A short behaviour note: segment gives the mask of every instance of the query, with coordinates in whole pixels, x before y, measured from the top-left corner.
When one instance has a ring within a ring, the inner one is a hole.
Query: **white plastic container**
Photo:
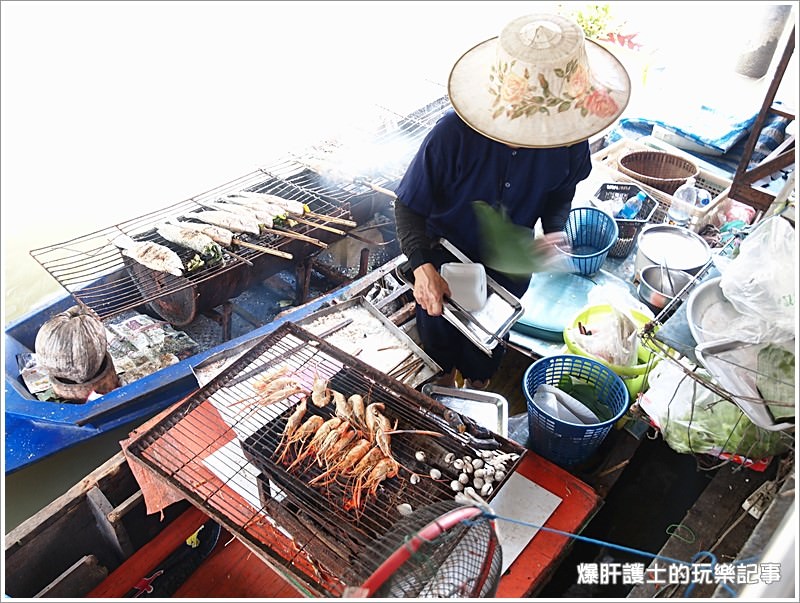
[[[452,299],[466,310],[472,312],[482,309],[487,299],[487,282],[485,269],[483,265],[478,263],[465,263],[453,262],[443,264],[440,271],[441,275],[447,282],[451,292]]]

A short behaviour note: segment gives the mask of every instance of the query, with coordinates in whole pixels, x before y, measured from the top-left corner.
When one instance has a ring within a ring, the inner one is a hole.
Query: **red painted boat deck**
[[[303,598],[304,593],[271,568],[241,542],[224,532],[213,552],[172,596],[182,598]],[[520,474],[563,499],[543,527],[578,534],[599,507],[600,498],[593,489],[562,469],[533,453],[528,451],[516,469]],[[199,509],[191,507],[163,531],[157,538],[126,561],[99,586],[90,593],[90,597],[113,598],[124,596],[141,578],[151,575],[160,562],[209,518]],[[540,529],[500,580],[496,596],[502,598],[532,597],[545,584],[569,549],[570,537]],[[502,529],[513,529],[512,524],[504,524]]]

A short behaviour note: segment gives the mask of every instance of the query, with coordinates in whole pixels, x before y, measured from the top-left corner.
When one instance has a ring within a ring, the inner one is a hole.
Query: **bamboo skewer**
[[[243,241],[234,238],[233,243],[241,246],[259,251],[288,259],[293,259],[293,255],[289,253]]]
[[[227,254],[228,253],[235,258],[243,262],[252,267],[253,263],[245,257],[241,256],[234,252],[229,249],[226,249]]]
[[[335,234],[342,235],[346,235],[346,232],[323,224],[321,224],[295,216],[292,216],[289,218],[299,223],[300,223],[315,227]]]
[[[367,186],[373,190],[379,192],[388,196],[397,201],[397,194],[393,191],[384,187],[378,185],[374,183],[367,178],[363,176],[359,176],[352,179],[355,184],[359,184]]]
[[[318,246],[324,249],[328,247],[327,243],[322,242],[318,239],[290,231],[273,228],[262,228],[262,231],[267,233],[280,235],[308,242]]]
[[[318,219],[329,222],[343,225],[349,227],[356,227],[357,223],[354,221],[342,218],[339,218],[317,213],[315,212],[307,211],[303,214],[305,216]]]

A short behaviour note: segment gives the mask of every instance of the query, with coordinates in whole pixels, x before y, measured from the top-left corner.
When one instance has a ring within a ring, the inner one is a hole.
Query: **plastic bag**
[[[586,406],[562,390],[546,383],[542,383],[537,388],[534,394],[533,401],[536,406],[556,418],[573,423],[591,425],[597,425],[602,421]]]
[[[570,337],[581,349],[613,365],[622,366],[632,366],[638,363],[638,350],[640,341],[637,324],[628,313],[612,307],[612,311],[609,315],[594,321],[589,325],[580,325],[587,328],[587,333],[583,333],[577,328],[571,328]]]
[[[625,281],[616,278],[610,282],[597,285],[590,290],[587,296],[587,306],[608,304],[616,308],[631,308],[653,319],[654,315],[651,309],[639,299],[630,293],[629,284]]]
[[[765,430],[753,424],[738,406],[722,398],[686,374],[672,361],[658,363],[651,371],[649,377],[649,389],[639,398],[639,404],[660,431],[665,441],[671,448],[680,453],[709,454],[715,456],[738,455],[755,461],[788,450],[792,438],[783,432]],[[695,373],[710,379],[704,371],[697,369]]]
[[[796,274],[794,229],[788,221],[778,215],[764,220],[741,242],[737,257],[727,263],[719,264],[721,275],[720,285],[724,295],[742,316],[729,327],[737,340],[753,343],[784,342],[794,338],[796,314],[795,287]]]

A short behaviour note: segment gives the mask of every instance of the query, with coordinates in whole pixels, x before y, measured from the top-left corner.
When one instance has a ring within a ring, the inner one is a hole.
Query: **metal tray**
[[[470,417],[482,426],[495,432],[504,437],[508,437],[508,402],[503,396],[494,393],[475,390],[444,387],[429,383],[423,386],[422,393],[438,401],[445,406],[458,413]]]
[[[393,323],[379,310],[361,295],[341,303],[334,304],[310,314],[296,324],[373,367],[415,388],[442,371],[441,367],[429,356],[401,329]],[[323,320],[334,316],[341,313],[341,320]],[[347,337],[351,334],[360,337],[359,341]],[[381,346],[381,335],[384,342],[390,345]],[[319,328],[308,328],[316,323]],[[374,331],[378,324],[381,332]]]
[[[524,312],[521,301],[487,275],[487,301],[483,308],[474,312],[469,312],[459,307],[450,300],[444,302],[443,317],[456,327],[460,331],[474,344],[485,353],[491,357],[493,350]],[[439,243],[459,260],[465,263],[472,263],[464,254],[445,239],[440,239]]]

